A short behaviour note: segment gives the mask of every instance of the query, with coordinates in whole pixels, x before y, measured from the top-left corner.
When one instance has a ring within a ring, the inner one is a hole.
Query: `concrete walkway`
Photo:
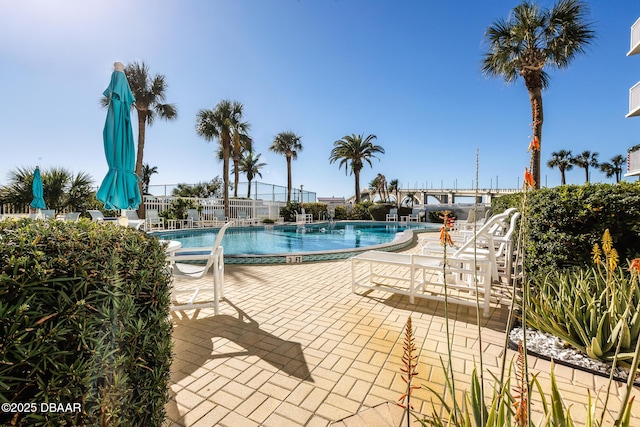
[[[418,375],[415,384],[423,386],[413,394],[413,406],[419,413],[430,414],[432,394],[426,386],[444,393],[445,375],[439,361],[447,357],[446,324],[443,303],[418,298],[414,306],[407,297],[376,291],[351,293],[350,261],[272,266],[225,266],[225,300],[221,302],[221,314],[214,317],[212,309],[173,313],[175,351],[170,388],[171,401],[167,404],[167,426],[220,426],[239,427],[262,426],[336,426],[345,427],[381,425],[373,418],[380,414],[396,421],[398,413],[393,403],[403,394],[405,385],[402,379],[403,330],[408,316],[412,318],[419,355]],[[449,308],[449,331],[453,337],[453,364],[457,391],[468,389],[470,373],[479,360],[479,343],[475,309],[451,304]],[[496,288],[490,318],[480,318],[486,394],[492,395],[490,372],[499,373],[509,304],[508,291]],[[587,389],[597,396],[598,414],[602,411],[607,379],[557,365],[555,371],[565,402],[572,405],[572,416],[579,426],[586,416]],[[550,363],[531,357],[529,367],[548,391]],[[606,409],[615,415],[626,386],[614,382]],[[635,404],[634,416],[640,426],[640,405]],[[419,252],[420,242],[405,252]],[[534,402],[533,411],[541,411],[541,405]],[[508,350],[507,359],[511,360],[516,353]]]

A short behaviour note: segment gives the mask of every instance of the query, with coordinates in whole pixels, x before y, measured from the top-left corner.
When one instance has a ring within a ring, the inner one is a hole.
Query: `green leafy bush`
[[[345,206],[336,206],[335,209],[335,218],[333,219],[340,220],[345,220],[349,217],[348,216],[347,210]]]
[[[352,209],[348,219],[357,220],[371,220],[372,218],[370,211],[370,209],[373,205],[373,203],[369,201],[364,201],[354,205]]]
[[[280,216],[284,218],[284,221],[289,222],[295,222],[296,218],[296,214],[300,212],[300,204],[297,202],[288,202],[284,207],[280,208]]]
[[[593,244],[599,241],[605,230],[609,229],[615,246],[622,256],[630,259],[637,257],[640,252],[640,184],[623,182],[616,184],[595,184],[579,186],[573,185],[542,189],[530,192],[527,196],[526,212],[528,225],[525,264],[530,271],[551,270],[571,266],[589,266],[591,262],[590,255]],[[521,208],[522,194],[497,197],[492,205],[494,212],[498,213],[509,207]]]
[[[165,220],[172,219],[178,220],[187,218],[187,213],[189,209],[196,209],[201,210],[202,208],[198,202],[194,200],[185,198],[177,198],[171,202],[167,209],[160,213],[161,217],[165,218]]]
[[[170,276],[165,266],[165,252],[157,240],[133,229],[83,220],[77,223],[35,220],[0,221],[0,402],[61,403],[80,403],[82,412],[0,413],[0,423],[23,425],[160,426],[164,420],[164,406],[168,399],[168,385],[171,360],[171,324],[169,320]]]
[[[305,202],[300,205],[300,207],[305,209],[305,214],[311,214],[314,220],[319,220],[323,214],[327,212],[327,204],[321,203],[317,203]]]

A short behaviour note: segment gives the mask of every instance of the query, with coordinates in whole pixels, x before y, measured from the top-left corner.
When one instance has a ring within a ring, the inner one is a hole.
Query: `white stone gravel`
[[[555,360],[564,362],[577,367],[581,367],[591,371],[598,372],[609,377],[611,370],[611,364],[602,361],[589,358],[586,354],[574,348],[567,344],[562,340],[552,335],[537,330],[527,329],[527,348],[529,352],[533,352]],[[515,327],[510,332],[510,340],[517,345],[523,338],[523,331],[521,327]],[[616,367],[614,376],[626,380],[628,373],[628,369],[621,367]]]

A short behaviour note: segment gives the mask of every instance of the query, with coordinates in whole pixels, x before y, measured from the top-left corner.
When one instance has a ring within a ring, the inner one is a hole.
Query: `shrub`
[[[640,252],[640,185],[621,182],[617,184],[596,184],[580,186],[571,185],[537,190],[528,193],[526,210],[528,218],[527,243],[525,261],[527,268],[533,272],[540,270],[555,269],[571,266],[589,266],[591,262],[591,249],[603,234],[605,230],[609,229],[614,244],[625,258],[636,258]],[[521,194],[498,197],[493,204],[494,213],[498,213],[509,207],[521,208]]]
[[[327,204],[321,203],[304,203],[299,206],[305,209],[305,213],[312,215],[313,219],[320,220],[322,214],[327,212]]]
[[[357,220],[371,220],[372,218],[369,208],[374,204],[369,201],[364,201],[354,205],[348,219]]]
[[[160,213],[161,217],[165,218],[165,220],[174,219],[178,220],[187,218],[187,213],[189,209],[197,209],[200,211],[202,208],[200,204],[196,201],[192,199],[181,198],[177,198],[171,202],[167,209]]]
[[[336,206],[335,209],[335,219],[338,220],[345,220],[349,217],[348,216],[347,210],[345,206]]]
[[[164,406],[168,399],[169,370],[171,361],[171,324],[169,320],[170,276],[165,266],[165,252],[157,240],[133,229],[83,220],[77,223],[24,220],[0,222],[0,361],[0,402],[81,403],[82,412],[0,413],[0,423],[9,421],[18,425],[93,425],[126,426],[133,425],[160,426],[164,420]]]
[[[369,207],[369,212],[373,220],[380,221],[386,221],[386,215],[390,213],[390,209],[395,207],[395,204],[389,203],[376,203]]]
[[[284,207],[280,208],[280,216],[284,218],[284,221],[289,222],[295,222],[296,218],[296,213],[299,213],[300,208],[300,204],[297,202],[288,202]]]

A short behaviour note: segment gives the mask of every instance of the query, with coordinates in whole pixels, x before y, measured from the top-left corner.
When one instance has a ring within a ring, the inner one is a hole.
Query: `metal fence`
[[[251,189],[249,192],[248,182],[240,182],[238,185],[238,197],[248,198],[256,201],[260,200],[276,202],[286,202],[287,198],[287,187],[273,184],[269,184],[256,181],[251,182]],[[291,187],[291,202],[316,202],[317,198],[315,192],[305,191],[301,185],[300,188]],[[167,197],[172,196],[173,189],[177,188],[178,184],[168,184],[164,185],[149,185],[149,193],[158,197]],[[230,194],[234,194],[233,190],[230,190]]]
[[[251,218],[257,218],[262,219],[267,218],[277,220],[279,217],[280,208],[286,206],[285,202],[259,200],[239,199],[229,199],[229,219],[236,219],[240,217],[241,212]],[[145,209],[151,209],[156,210],[160,213],[169,209],[172,202],[178,199],[189,200],[193,201],[199,208],[201,219],[206,220],[215,220],[214,213],[216,211],[224,209],[224,199],[218,198],[183,198],[172,196],[144,196]]]

